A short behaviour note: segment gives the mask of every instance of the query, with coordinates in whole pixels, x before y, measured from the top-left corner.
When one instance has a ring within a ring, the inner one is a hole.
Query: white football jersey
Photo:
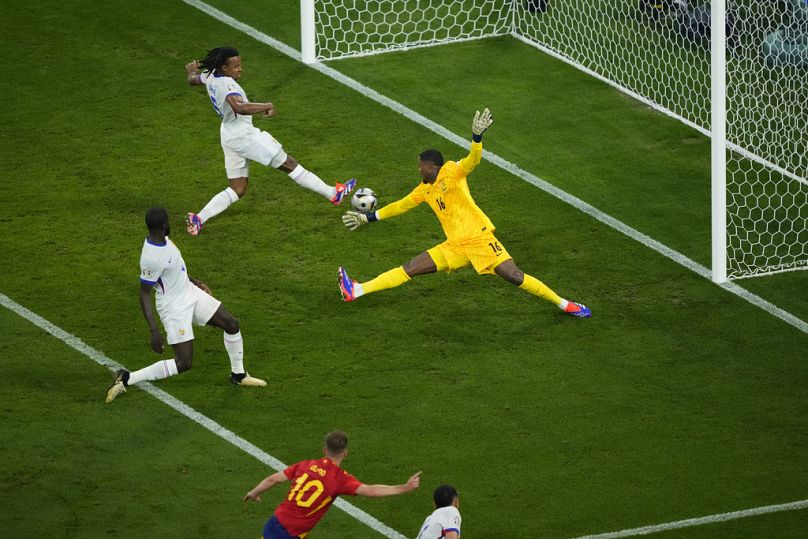
[[[444,537],[447,532],[453,531],[460,535],[461,517],[457,508],[453,506],[449,506],[437,509],[426,519],[416,539],[440,539]]]
[[[147,237],[144,241],[140,262],[141,269],[140,282],[153,285],[156,291],[156,304],[158,311],[162,313],[174,309],[180,309],[194,301],[194,285],[190,282],[182,256],[179,250],[171,240],[167,238],[164,245],[151,243]]]
[[[252,115],[240,115],[235,113],[226,99],[231,95],[240,95],[244,102],[249,102],[243,88],[231,77],[209,73],[202,73],[199,80],[204,83],[214,110],[222,120],[220,131],[222,142],[228,144],[240,138],[261,132],[253,124]]]

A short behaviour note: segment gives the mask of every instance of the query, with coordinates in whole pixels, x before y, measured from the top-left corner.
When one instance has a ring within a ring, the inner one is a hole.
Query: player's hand
[[[198,282],[193,283],[204,292],[212,296],[212,292],[210,288],[209,288],[207,284],[201,281],[196,281]]]
[[[255,494],[251,491],[250,491],[244,496],[243,501],[251,501],[260,502],[262,501],[260,495],[256,494]]]
[[[419,488],[420,484],[420,480],[422,472],[419,471],[407,480],[406,486],[408,492]]]
[[[276,110],[274,104],[270,103],[266,103],[267,108],[262,114],[263,117],[269,118],[275,116],[276,112]]]
[[[342,220],[345,226],[351,231],[355,230],[361,226],[368,224],[368,219],[366,215],[362,213],[353,211],[348,211],[342,216]]]
[[[481,135],[490,127],[493,122],[493,118],[488,108],[485,108],[483,112],[476,111],[473,121],[472,126],[472,131],[474,135]]]
[[[163,341],[163,337],[159,330],[157,329],[151,331],[151,335],[150,342],[152,350],[156,353],[161,354],[164,349]]]
[[[198,74],[199,68],[199,64],[197,60],[193,60],[185,65],[186,71],[187,72],[189,76]]]

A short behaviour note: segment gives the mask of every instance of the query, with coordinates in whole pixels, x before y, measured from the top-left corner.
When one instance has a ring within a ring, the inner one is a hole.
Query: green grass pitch
[[[0,292],[132,369],[155,362],[138,304],[138,264],[147,207],[165,205],[191,275],[205,280],[242,323],[247,369],[270,382],[265,390],[243,390],[227,384],[228,364],[218,330],[198,329],[193,370],[158,386],[288,464],[318,454],[323,434],[340,427],[352,437],[345,468],[367,483],[399,483],[423,469],[422,489],[399,498],[349,500],[410,538],[431,510],[431,490],[444,481],[460,489],[464,537],[573,537],[806,499],[808,432],[806,334],[485,161],[470,178],[471,191],[520,267],[562,294],[592,307],[593,319],[577,320],[495,278],[467,271],[421,277],[406,285],[347,304],[340,302],[335,273],[341,263],[362,280],[384,272],[443,240],[439,225],[427,208],[350,234],[341,224],[339,211],[277,172],[253,165],[248,195],[193,239],[182,232],[183,213],[197,210],[226,185],[216,119],[203,93],[185,84],[183,65],[215,45],[235,44],[246,68],[241,82],[251,99],[274,101],[279,116],[255,123],[274,134],[301,163],[329,181],[356,177],[390,203],[416,185],[418,152],[434,146],[456,160],[466,150],[179,1],[45,2],[33,6],[17,1],[0,3],[6,102],[0,110]],[[270,469],[136,388],[108,406],[102,400],[112,374],[5,308],[0,311],[0,534],[4,537],[256,537],[285,490],[267,493],[262,504],[243,505],[240,498]],[[507,37],[332,63],[333,67],[466,137],[474,110],[488,105],[497,117],[485,147],[704,265],[709,265],[709,141],[567,66]],[[808,523],[805,509],[660,534],[664,537],[802,537]],[[218,0],[213,5],[297,49],[299,8],[294,1]],[[738,283],[803,320],[808,320],[808,285],[803,271]],[[309,537],[370,538],[379,535],[335,508]]]

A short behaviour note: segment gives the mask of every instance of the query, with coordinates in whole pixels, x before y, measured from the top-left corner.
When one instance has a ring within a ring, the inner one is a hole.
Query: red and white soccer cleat
[[[331,203],[335,205],[339,205],[354,189],[358,180],[352,178],[343,184],[338,182],[335,183],[336,192],[335,196],[331,199]]]

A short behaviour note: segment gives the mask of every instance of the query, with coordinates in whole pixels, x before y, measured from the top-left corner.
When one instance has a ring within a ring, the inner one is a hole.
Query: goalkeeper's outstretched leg
[[[338,268],[340,290],[344,301],[348,302],[353,301],[362,295],[386,289],[397,287],[409,281],[413,276],[431,273],[438,271],[437,265],[428,252],[423,252],[406,264],[392,269],[367,282],[360,283],[350,278],[343,267]]]
[[[583,318],[587,318],[591,317],[591,310],[585,305],[570,301],[560,297],[552,290],[539,280],[521,271],[512,259],[508,259],[494,268],[495,273],[507,281],[532,294],[552,302],[565,312],[574,316]]]

